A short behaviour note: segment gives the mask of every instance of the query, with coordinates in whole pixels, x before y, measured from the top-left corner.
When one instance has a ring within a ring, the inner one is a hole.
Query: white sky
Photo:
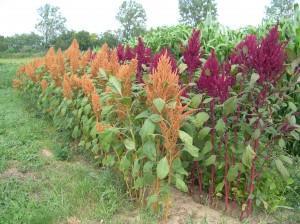
[[[115,18],[119,7],[123,0],[0,0],[0,35],[11,35],[17,33],[27,33],[35,30],[34,27],[37,21],[37,8],[46,3],[60,7],[62,14],[67,18],[67,28],[72,29],[77,31],[84,30],[98,34],[108,29],[112,30],[117,29],[119,25]],[[269,4],[270,0],[216,0],[218,8],[218,18],[219,22],[230,27],[235,28],[247,25],[256,25],[260,23],[264,15],[266,5]],[[178,7],[178,0],[136,0],[144,6],[147,16],[147,28],[163,25],[169,25],[178,23],[179,16]]]

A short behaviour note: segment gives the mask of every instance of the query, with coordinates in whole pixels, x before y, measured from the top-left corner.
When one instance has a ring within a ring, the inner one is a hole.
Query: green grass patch
[[[134,208],[133,203],[127,201],[123,184],[113,171],[93,167],[90,163],[77,159],[73,152],[69,150],[66,137],[60,133],[45,119],[32,108],[30,102],[24,101],[11,86],[11,82],[19,65],[30,59],[0,59],[0,185],[0,224],[31,223],[67,223],[68,218],[75,217],[83,223],[99,222],[103,220],[107,223],[116,223],[115,218],[120,211]],[[45,150],[51,154],[47,156],[43,154]]]

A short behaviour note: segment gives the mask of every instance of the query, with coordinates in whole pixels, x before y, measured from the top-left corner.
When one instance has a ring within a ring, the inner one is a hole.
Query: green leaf
[[[131,139],[126,139],[124,140],[124,144],[126,148],[126,149],[130,150],[134,150],[135,148],[135,142]]]
[[[290,165],[294,164],[293,163],[293,160],[289,157],[284,155],[280,155],[280,159],[286,163]]]
[[[276,159],[275,162],[275,164],[279,172],[286,181],[289,177],[290,176],[288,171],[284,165],[283,164],[281,160],[280,159]]]
[[[159,162],[157,166],[157,175],[159,179],[164,179],[166,176],[167,178],[167,176],[169,172],[169,166],[168,161],[166,157],[162,158]]]
[[[231,114],[236,110],[237,104],[237,99],[235,95],[234,97],[232,97],[228,99],[224,102],[224,106],[223,111],[224,109],[224,114],[227,115]]]
[[[216,155],[212,155],[205,161],[204,165],[205,163],[205,166],[209,166],[215,164],[216,160]]]
[[[219,183],[216,187],[215,191],[217,192],[221,192],[224,186],[224,181],[223,181]]]
[[[283,138],[280,138],[278,143],[280,147],[281,148],[285,148],[286,144],[285,146],[285,142]]]
[[[150,115],[149,111],[145,110],[147,111],[144,111],[137,115],[135,118],[137,121],[137,119],[148,118]]]
[[[153,100],[153,103],[159,113],[161,113],[164,108],[166,103],[165,102],[164,100],[160,98],[157,98]]]
[[[120,165],[120,170],[125,171],[127,171],[130,167],[130,162],[127,158],[126,156],[123,156],[120,162],[119,167]]]
[[[153,162],[149,161],[147,161],[144,166],[143,169],[143,173],[152,173],[153,165],[154,165]]]
[[[122,88],[121,83],[115,76],[111,76],[109,79],[110,86],[118,93],[121,95],[122,95]]]
[[[202,94],[196,94],[198,95],[194,95],[191,99],[190,107],[191,106],[193,108],[198,108],[202,100]]]
[[[195,120],[195,126],[199,128],[200,127],[202,127],[205,122],[209,119],[209,115],[205,112],[201,112],[197,114],[196,113]]]
[[[75,139],[79,137],[80,137],[81,131],[80,131],[78,126],[74,126],[76,127],[74,128],[72,133],[72,137]]]
[[[289,108],[293,111],[291,112],[296,112],[298,110],[296,105],[292,102],[288,102]]]
[[[188,174],[188,173],[184,168],[180,159],[181,158],[176,158],[172,163],[172,169],[174,173],[187,176]]]
[[[139,160],[137,159],[135,159],[134,164],[132,170],[132,175],[133,177],[137,177],[139,173],[140,169],[140,167]]]
[[[249,144],[244,151],[242,157],[242,161],[245,166],[249,168],[251,167],[252,161],[254,158],[256,154],[253,150],[251,146]]]
[[[182,177],[177,176],[175,177],[176,181],[175,179],[175,184],[176,188],[184,192],[187,192],[188,190],[188,188],[184,181],[180,178]]]
[[[238,164],[235,165],[230,167],[227,174],[227,180],[230,182],[234,181],[237,177],[238,176],[238,172],[239,166]]]
[[[158,114],[152,114],[149,118],[152,122],[156,123],[160,121],[161,121],[161,116]]]
[[[179,130],[179,137],[183,143],[184,142],[185,144],[189,144],[192,145],[193,143],[193,138],[187,133],[181,130]]]
[[[186,70],[187,69],[187,65],[185,63],[181,63],[178,67],[179,71],[180,74]]]
[[[252,139],[254,139],[255,140],[259,138],[261,133],[260,129],[256,129],[252,134]]]
[[[197,158],[199,154],[199,148],[191,144],[185,144],[184,148],[183,149],[183,150],[188,152],[189,154],[195,158]]]
[[[158,195],[156,194],[154,194],[147,197],[147,207],[149,207],[158,201]]]
[[[200,140],[202,140],[210,133],[211,129],[210,127],[205,127],[203,128],[199,131],[199,132],[198,136]]]
[[[113,155],[109,155],[105,157],[102,161],[103,165],[108,167],[112,167],[115,163],[115,157]]]
[[[206,104],[212,101],[214,99],[212,98],[206,98],[203,102],[203,104]]]
[[[252,86],[256,83],[260,76],[258,75],[260,74],[254,73],[251,75],[250,84],[249,82],[250,86]]]
[[[217,122],[216,126],[215,127],[216,130],[219,135],[222,135],[225,131],[225,129],[226,127],[224,122],[223,119],[219,119]]]
[[[143,138],[141,139],[145,139],[148,136],[153,134],[155,130],[155,125],[150,119],[146,119],[140,131],[140,136]]]
[[[210,141],[206,141],[206,142],[203,148],[200,152],[200,159],[203,159],[205,155],[211,151],[212,147],[212,145]]]
[[[143,153],[146,157],[152,161],[155,161],[156,159],[156,149],[155,142],[151,140],[149,140],[145,142],[143,146]]]

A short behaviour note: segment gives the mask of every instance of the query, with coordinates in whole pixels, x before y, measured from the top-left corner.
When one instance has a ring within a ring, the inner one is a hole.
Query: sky
[[[66,26],[70,30],[86,30],[90,32],[98,34],[107,30],[114,30],[119,28],[119,24],[115,17],[123,0],[0,0],[0,35],[8,36],[18,33],[27,33],[35,31],[35,26],[38,18],[37,9],[42,5],[48,3],[59,7],[63,15],[67,20]],[[258,25],[261,21],[265,12],[265,7],[269,4],[270,0],[216,0],[218,12],[218,19],[221,24],[234,28],[238,28],[247,25]],[[141,3],[146,11],[147,17],[147,28],[160,26],[177,24],[179,19],[178,0],[135,0]]]

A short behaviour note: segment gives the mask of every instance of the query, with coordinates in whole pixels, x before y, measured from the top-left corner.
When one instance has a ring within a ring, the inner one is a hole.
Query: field
[[[299,32],[300,10],[296,17],[284,19],[276,25],[265,23],[258,27],[235,30],[228,29],[213,21],[201,23],[194,29],[184,25],[154,29],[139,37],[112,47],[105,43],[94,49],[83,50],[76,38],[65,51],[50,46],[47,53],[26,58],[0,58],[0,223],[65,223],[69,224],[90,223],[167,223],[171,224],[196,223],[283,223],[292,224],[300,222],[300,110],[300,43]]]

